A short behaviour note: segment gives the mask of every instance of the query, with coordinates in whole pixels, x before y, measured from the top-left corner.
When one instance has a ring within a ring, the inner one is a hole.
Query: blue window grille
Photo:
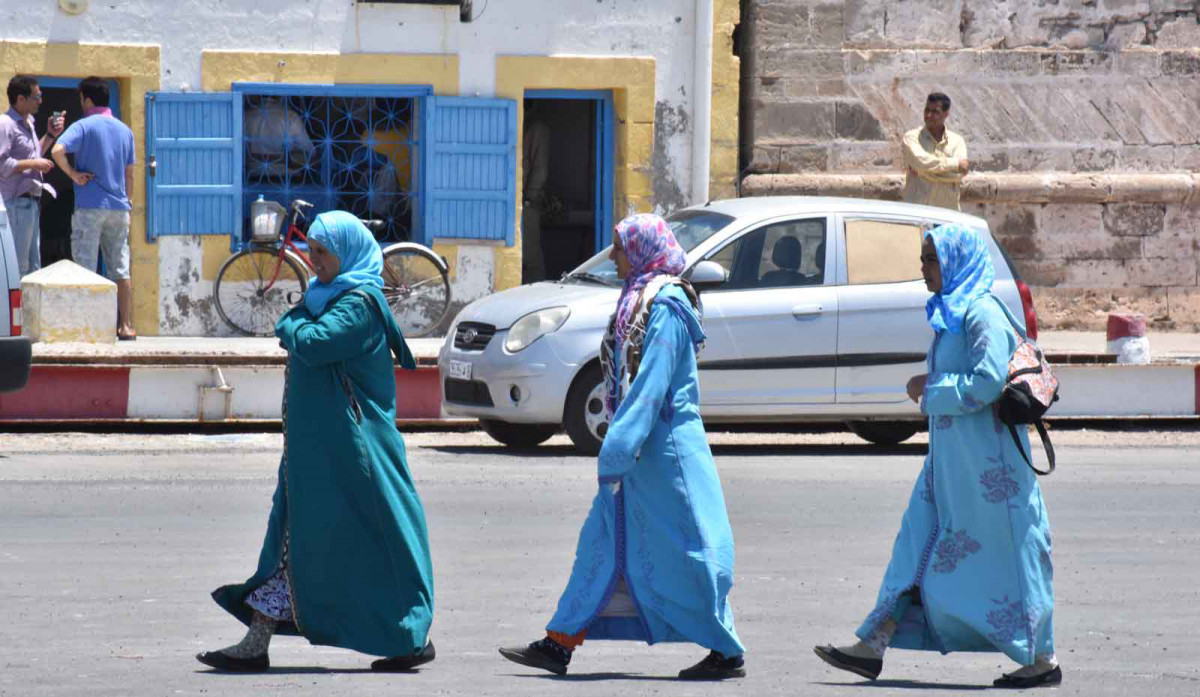
[[[426,240],[434,238],[492,240],[514,244],[516,192],[516,102],[512,100],[438,96],[425,99],[425,122],[429,125],[424,153],[427,162],[426,203],[421,209]]]
[[[243,217],[240,212],[242,151],[236,137],[241,129],[240,95],[229,93],[153,93],[146,94],[146,115],[147,237],[150,242],[163,235],[230,234],[235,239],[241,238]]]
[[[364,219],[381,219],[387,224],[379,241],[423,240],[424,236],[419,209],[422,189],[420,99],[432,93],[429,87],[387,87],[363,85],[290,85],[236,82],[233,89],[243,97],[243,213],[248,219],[250,204],[260,196],[287,206],[297,197],[315,205],[312,214],[343,209]]]

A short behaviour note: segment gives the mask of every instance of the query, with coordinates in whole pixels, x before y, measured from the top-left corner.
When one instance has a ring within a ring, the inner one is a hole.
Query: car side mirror
[[[697,291],[711,290],[719,287],[726,282],[728,275],[723,266],[716,261],[706,260],[697,263],[688,275],[688,279]]]

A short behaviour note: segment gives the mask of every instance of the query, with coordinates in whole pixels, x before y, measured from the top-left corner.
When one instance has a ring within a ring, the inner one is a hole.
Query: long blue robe
[[[547,630],[573,635],[586,629],[588,638],[642,640],[648,643],[688,641],[732,657],[745,652],[734,628],[733,613],[727,598],[733,582],[734,545],[720,482],[699,413],[699,386],[693,338],[703,338],[703,330],[683,290],[670,284],[659,293],[651,307],[640,366],[607,431],[598,461],[600,487],[580,534],[572,574]],[[634,617],[599,616],[623,578],[637,611]],[[608,483],[620,482],[620,490],[614,494]]]
[[[416,365],[390,312],[379,311],[357,291],[349,291],[330,301],[315,319],[301,304],[277,323],[276,333],[289,353],[285,450],[257,571],[247,582],[218,588],[212,596],[223,607],[248,625],[252,614],[244,599],[279,569],[285,536],[288,542],[286,566],[295,623],[280,623],[279,633],[302,635],[314,644],[331,645],[383,656],[409,655],[424,647],[434,611],[433,579],[425,515],[406,463],[405,445],[395,425],[395,385],[393,351],[405,369]],[[357,289],[374,296],[381,310],[387,307],[380,290],[365,284]]]
[[[1051,542],[1048,517],[1037,479],[1018,451],[1007,427],[996,418],[993,407],[1003,388],[1016,340],[1010,317],[990,293],[974,301],[966,312],[963,333],[938,332],[928,356],[929,373],[921,409],[929,418],[930,450],[904,516],[874,609],[856,633],[866,640],[889,615],[900,623],[889,646],[908,649],[949,651],[1000,651],[1024,666],[1053,653],[1053,604]],[[1024,429],[1018,429],[1024,450],[1032,456]],[[908,590],[919,588],[919,602],[911,600]]]

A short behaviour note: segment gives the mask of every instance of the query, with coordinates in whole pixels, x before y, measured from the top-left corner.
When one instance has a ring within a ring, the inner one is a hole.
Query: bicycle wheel
[[[213,292],[217,311],[222,320],[237,332],[251,336],[272,336],[278,319],[293,306],[288,297],[292,292],[303,293],[307,284],[307,278],[298,262],[269,248],[250,248],[233,255],[223,264],[218,273]]]
[[[429,249],[414,243],[399,243],[384,249],[383,291],[391,311],[405,336],[410,337],[426,336],[441,326],[449,309],[451,294],[445,267],[439,258]]]

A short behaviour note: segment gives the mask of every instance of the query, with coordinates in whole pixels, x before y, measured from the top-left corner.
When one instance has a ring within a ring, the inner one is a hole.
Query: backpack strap
[[[1035,467],[1026,453],[1019,439],[1015,425],[1009,424],[1010,433],[1019,451],[1031,469],[1039,476],[1045,476],[1051,474],[1055,469],[1055,453],[1042,420],[1039,420],[1033,423],[1039,434],[1047,455],[1049,466],[1045,471],[1040,470]]]

